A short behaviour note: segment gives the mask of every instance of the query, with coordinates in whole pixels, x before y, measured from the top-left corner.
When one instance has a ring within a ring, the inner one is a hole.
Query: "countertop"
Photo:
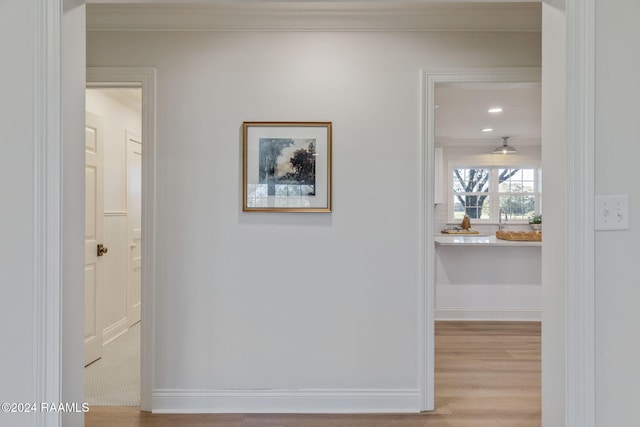
[[[495,235],[436,235],[434,239],[436,246],[453,246],[457,247],[470,246],[477,246],[486,247],[490,246],[511,247],[541,247],[542,243],[539,241],[514,241],[497,239]]]

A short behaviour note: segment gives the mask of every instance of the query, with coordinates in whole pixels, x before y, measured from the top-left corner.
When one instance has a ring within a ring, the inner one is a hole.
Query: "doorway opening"
[[[425,148],[424,152],[426,277],[425,308],[425,357],[423,361],[427,373],[434,373],[436,345],[435,329],[436,321],[459,321],[466,333],[474,329],[473,321],[528,321],[539,322],[541,313],[541,242],[522,248],[519,254],[499,244],[492,247],[479,248],[471,243],[469,247],[453,246],[453,237],[457,231],[470,233],[465,240],[475,235],[479,240],[496,242],[495,230],[502,225],[498,215],[509,209],[512,230],[529,231],[528,219],[540,213],[540,172],[542,168],[540,152],[540,88],[541,70],[537,68],[467,69],[425,72]],[[525,98],[538,98],[532,108],[537,109],[537,123],[522,123],[530,129],[512,127],[523,106],[518,103],[501,105],[498,92],[516,93]],[[423,410],[435,410],[435,377],[427,376],[423,397]],[[492,154],[503,136],[513,137],[508,141],[522,151],[518,156]],[[514,120],[506,121],[492,120],[496,114],[509,115]],[[470,264],[461,269],[460,255],[468,255]],[[524,277],[517,272],[522,265],[533,273]],[[500,193],[511,180],[515,186],[504,193]],[[482,174],[482,179],[471,189],[476,174]],[[457,118],[447,115],[457,109],[456,114],[466,116]],[[462,222],[466,217],[471,220],[471,228]],[[509,253],[521,259],[505,260]],[[538,262],[529,264],[531,256]],[[497,262],[498,266],[489,266],[489,262]],[[501,251],[493,257],[490,251]],[[486,137],[494,132],[495,137]]]
[[[86,91],[86,235],[97,241],[97,256],[90,255],[86,261],[85,292],[85,319],[87,327],[85,341],[85,401],[94,406],[140,406],[140,336],[141,304],[141,194],[142,122],[141,87],[88,87]]]
[[[86,108],[87,112],[86,143],[87,158],[96,157],[95,166],[86,166],[86,213],[87,235],[93,234],[102,246],[102,252],[90,269],[85,269],[85,356],[85,401],[91,406],[138,406],[142,410],[151,410],[152,316],[153,205],[154,93],[155,70],[139,68],[87,68]],[[90,354],[86,343],[91,340],[97,342],[98,353]],[[92,259],[89,248],[84,257]]]
[[[541,321],[541,234],[529,222],[542,218],[541,83],[526,82],[439,82],[435,84],[435,147],[434,230],[436,247],[435,320],[468,321]],[[486,244],[479,250],[458,250],[480,244]],[[506,139],[513,152],[503,150]]]

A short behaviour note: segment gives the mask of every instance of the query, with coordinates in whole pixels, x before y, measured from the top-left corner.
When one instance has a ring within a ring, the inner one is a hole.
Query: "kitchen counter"
[[[456,247],[477,246],[486,247],[490,246],[501,247],[541,247],[542,243],[539,241],[514,241],[497,239],[495,235],[436,235],[434,239],[436,246],[452,246]]]

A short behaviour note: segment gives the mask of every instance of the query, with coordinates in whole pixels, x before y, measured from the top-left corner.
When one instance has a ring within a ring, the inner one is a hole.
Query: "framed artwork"
[[[243,122],[243,211],[296,212],[331,212],[331,166],[332,122]]]

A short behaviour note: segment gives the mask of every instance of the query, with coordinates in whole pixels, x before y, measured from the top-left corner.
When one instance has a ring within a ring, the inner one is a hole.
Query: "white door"
[[[102,357],[103,339],[102,316],[102,267],[99,246],[103,241],[103,129],[99,116],[86,112],[85,141],[85,235],[85,366]],[[106,252],[105,248],[102,253]]]
[[[142,257],[141,250],[141,184],[142,148],[141,139],[127,131],[127,210],[128,214],[127,219],[128,234],[129,246],[127,284],[128,301],[127,308],[127,314],[129,326],[139,322],[141,318],[141,261]]]

